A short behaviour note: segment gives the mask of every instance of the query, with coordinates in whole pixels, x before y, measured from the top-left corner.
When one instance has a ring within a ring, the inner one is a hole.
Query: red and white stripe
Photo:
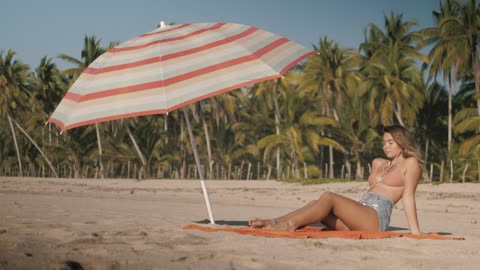
[[[140,36],[130,40],[108,51],[86,68],[69,90],[49,120],[57,125],[63,130],[94,123],[136,116],[165,113],[194,102],[228,91],[255,83],[280,77],[288,70],[315,52],[285,38],[257,28],[233,23],[198,23],[168,26]]]

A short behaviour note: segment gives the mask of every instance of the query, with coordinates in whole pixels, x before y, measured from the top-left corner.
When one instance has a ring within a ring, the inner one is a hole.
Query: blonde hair
[[[415,157],[422,165],[423,163],[417,142],[412,137],[410,132],[404,127],[397,125],[393,125],[384,127],[384,132],[390,134],[395,142],[398,144],[401,149],[403,158]]]

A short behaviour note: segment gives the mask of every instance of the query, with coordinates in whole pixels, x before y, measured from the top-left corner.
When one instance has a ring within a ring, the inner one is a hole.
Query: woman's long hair
[[[414,157],[422,164],[424,163],[421,157],[417,142],[413,138],[410,132],[404,127],[397,125],[388,126],[384,127],[384,132],[391,134],[394,141],[398,144],[402,151],[402,156],[405,158]]]

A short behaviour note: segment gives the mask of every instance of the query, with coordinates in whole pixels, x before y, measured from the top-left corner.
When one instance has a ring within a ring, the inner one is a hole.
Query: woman
[[[319,199],[311,202],[299,209],[280,217],[273,219],[264,219],[252,218],[249,222],[250,226],[258,228],[268,228],[278,230],[292,231],[313,223],[320,222],[329,228],[335,230],[374,231],[387,231],[393,206],[401,199],[411,233],[420,234],[415,201],[415,192],[422,172],[420,156],[416,144],[406,129],[400,126],[390,126],[384,128],[382,146],[387,159],[377,158],[372,163],[372,172],[368,179],[370,187],[359,202],[331,192],[324,192]]]

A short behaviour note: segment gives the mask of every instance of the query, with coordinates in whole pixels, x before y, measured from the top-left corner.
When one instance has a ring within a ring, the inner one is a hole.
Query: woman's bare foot
[[[255,217],[254,217],[249,220],[249,226],[255,228],[269,228],[272,224],[272,220],[266,219],[259,219]]]
[[[290,225],[289,222],[285,221],[281,221],[283,222],[275,222],[268,227],[268,229],[282,231],[295,231],[296,229],[296,228]]]
[[[249,220],[249,225],[253,228],[263,228],[272,230],[287,231],[295,231],[295,228],[286,221],[279,222],[275,219],[259,219],[255,217],[254,217]]]

